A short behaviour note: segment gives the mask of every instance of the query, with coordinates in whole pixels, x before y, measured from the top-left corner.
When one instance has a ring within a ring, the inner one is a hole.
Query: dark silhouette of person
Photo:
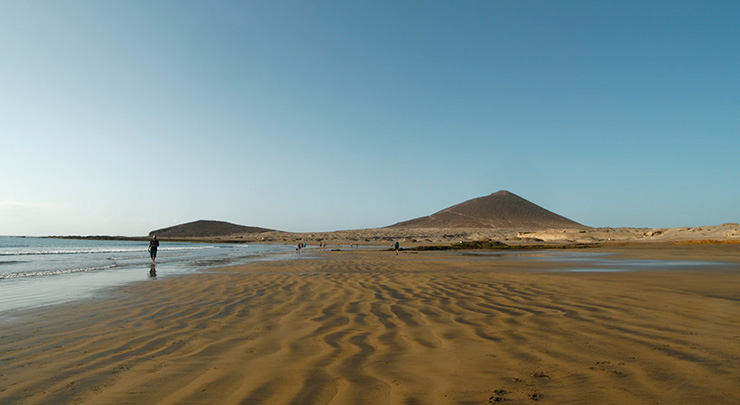
[[[149,244],[148,248],[151,258],[153,264],[155,263],[156,253],[157,255],[157,250],[160,244],[155,234]]]
[[[400,246],[398,241],[396,241],[394,245],[395,250],[396,254],[397,255],[398,255],[399,249]]]

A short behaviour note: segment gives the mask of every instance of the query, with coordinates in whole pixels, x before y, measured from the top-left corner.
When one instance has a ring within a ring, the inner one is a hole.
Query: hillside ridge
[[[439,211],[429,215],[397,223],[389,227],[418,228],[491,228],[514,229],[586,228],[586,226],[541,207],[505,189],[486,196],[475,198]]]
[[[240,234],[253,234],[274,231],[271,229],[256,227],[239,225],[223,221],[209,220],[199,220],[191,222],[160,229],[149,232],[149,236],[157,235],[158,238],[184,238],[213,237],[226,236]]]

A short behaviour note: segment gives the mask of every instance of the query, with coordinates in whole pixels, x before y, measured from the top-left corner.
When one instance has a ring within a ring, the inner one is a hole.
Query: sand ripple
[[[606,274],[543,273],[545,264],[488,259],[466,259],[459,256],[340,252],[318,259],[257,264],[218,272],[141,283],[113,291],[108,298],[36,311],[4,325],[0,345],[0,403],[60,403],[391,404],[582,403],[740,403],[740,273],[727,271],[670,273],[666,272]]]

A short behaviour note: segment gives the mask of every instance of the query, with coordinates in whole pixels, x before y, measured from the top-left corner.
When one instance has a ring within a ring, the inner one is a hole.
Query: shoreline
[[[301,242],[314,243],[376,245],[390,244],[398,240],[405,246],[415,246],[449,245],[461,242],[473,242],[496,241],[515,246],[548,245],[562,245],[569,246],[585,244],[609,245],[623,243],[648,244],[671,244],[675,243],[704,244],[740,243],[740,223],[726,223],[721,225],[711,226],[664,228],[604,227],[593,227],[565,229],[544,229],[540,230],[496,228],[415,228],[393,227],[322,232],[290,232],[273,230],[264,232],[194,237],[170,237],[159,235],[160,240],[176,242],[229,243],[282,243],[287,244]],[[124,240],[147,241],[150,236],[47,236],[56,238],[110,240]]]
[[[732,245],[619,247],[601,248],[600,252],[617,254],[618,260],[692,260],[721,259],[721,264],[614,273],[548,272],[581,265],[581,258],[546,261],[536,251],[510,255],[470,256],[452,252],[403,252],[399,255],[377,250],[310,252],[311,260],[258,262],[169,278],[156,283],[141,282],[112,289],[104,296],[47,308],[26,310],[2,324],[6,333],[0,337],[0,400],[25,403],[315,403],[492,403],[496,402],[587,403],[730,403],[739,401],[740,321],[740,252]]]
[[[167,243],[160,248],[156,266],[152,263],[146,250],[146,245],[128,240],[124,241],[91,241],[87,239],[72,244],[49,241],[44,238],[23,238],[24,244],[13,245],[13,241],[0,255],[0,317],[9,311],[38,307],[52,307],[57,304],[74,301],[99,294],[101,290],[134,282],[161,280],[174,275],[195,273],[227,265],[240,264],[255,261],[270,260],[274,257],[292,258],[292,250],[280,245],[233,245],[229,246],[206,243]]]

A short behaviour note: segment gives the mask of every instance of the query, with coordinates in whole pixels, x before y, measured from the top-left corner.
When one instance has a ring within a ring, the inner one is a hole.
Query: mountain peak
[[[487,196],[475,198],[447,208],[428,216],[397,223],[391,227],[422,228],[494,228],[517,229],[579,228],[585,227],[576,222],[547,210],[507,190],[501,190]]]

